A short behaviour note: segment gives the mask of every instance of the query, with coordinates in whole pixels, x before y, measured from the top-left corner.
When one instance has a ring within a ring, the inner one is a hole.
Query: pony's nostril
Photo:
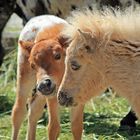
[[[45,84],[42,83],[38,85],[37,88],[39,91],[40,91],[45,88]]]
[[[43,80],[37,84],[37,90],[43,94],[44,95],[49,95],[50,94],[51,96],[52,92],[53,94],[56,88],[56,85],[49,79],[45,79]]]
[[[51,80],[50,79],[46,79],[45,81],[46,85],[48,88],[51,87]]]
[[[73,103],[73,98],[68,95],[67,92],[60,91],[59,94],[58,98],[60,105],[65,106],[71,106]]]
[[[65,96],[66,92],[64,93],[63,91],[59,91],[59,94],[58,99],[60,100],[64,98],[65,98],[66,94]]]
[[[52,82],[51,84],[51,80],[47,79],[41,82],[40,83],[39,85],[38,83],[38,88],[36,88],[40,91],[45,89],[48,90],[50,89]]]

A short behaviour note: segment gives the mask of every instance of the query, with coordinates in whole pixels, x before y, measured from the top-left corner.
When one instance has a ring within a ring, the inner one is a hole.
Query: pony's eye
[[[32,62],[30,65],[32,69],[35,69],[35,66]]]
[[[88,52],[91,50],[90,46],[86,45],[85,48]]]
[[[54,56],[55,59],[57,60],[61,59],[61,54],[60,53],[56,53]]]
[[[71,68],[74,70],[79,70],[81,66],[82,65],[79,65],[76,61],[72,61],[71,64]]]

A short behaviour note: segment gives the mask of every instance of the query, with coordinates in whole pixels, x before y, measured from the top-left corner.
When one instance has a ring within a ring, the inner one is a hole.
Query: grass
[[[138,134],[130,135],[130,133],[126,131],[127,132],[118,132],[119,124],[120,121],[123,117],[128,112],[129,106],[128,102],[123,98],[116,96],[116,94],[110,91],[108,92],[103,94],[95,99],[88,102],[85,108],[84,121],[84,127],[82,139],[85,140],[140,140],[140,136],[139,134],[138,136],[140,128],[139,121],[137,127],[137,132]],[[14,104],[15,97],[16,81],[16,50],[14,50],[8,54],[5,58],[3,65],[0,68],[0,140],[10,140],[11,138],[11,116],[10,116],[13,104]],[[72,138],[70,128],[69,113],[69,109],[65,108],[61,108],[61,129],[62,127],[61,133],[58,140],[71,140]],[[48,115],[47,110],[44,110],[44,114],[43,115],[40,119],[37,126],[37,140],[46,140],[47,138],[47,131],[46,127],[48,120]],[[20,140],[24,140],[26,135],[27,123],[27,118],[26,118],[20,130]]]

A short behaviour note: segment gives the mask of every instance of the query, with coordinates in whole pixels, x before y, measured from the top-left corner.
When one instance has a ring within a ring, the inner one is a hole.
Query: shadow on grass
[[[9,115],[10,114],[12,109],[13,103],[8,97],[9,96],[2,96],[1,94],[0,99],[0,115],[5,115],[5,114]]]
[[[140,125],[137,125],[137,127],[133,132],[129,130],[123,131],[118,131],[119,125],[119,121],[120,123],[121,118],[117,116],[115,117],[116,116],[111,117],[113,116],[108,117],[110,116],[96,116],[95,114],[85,113],[84,116],[84,129],[86,134],[95,134],[99,136],[100,135],[110,136],[114,135],[114,137],[118,137],[118,135],[124,137],[129,140],[140,140],[140,135],[137,134],[140,134]]]
[[[120,120],[122,119],[121,117],[116,115],[116,116],[98,115],[93,114],[89,113],[84,113],[84,132],[86,135],[89,134],[94,134],[98,136],[104,136],[108,137],[110,136],[115,139],[119,138],[120,136],[121,138],[123,137],[128,140],[140,140],[140,135],[137,134],[140,134],[140,125],[137,125],[137,127],[136,132],[133,133],[128,130],[129,131],[118,131],[119,125]],[[69,113],[67,112],[61,114],[64,114],[62,115],[61,116],[61,121],[62,133],[66,133],[70,132],[70,124],[71,126],[69,119]],[[40,122],[41,125],[45,125],[46,126],[48,122],[48,116],[45,112]]]
[[[93,115],[95,114],[85,113],[84,118],[84,126],[85,132],[86,134],[95,133],[99,135],[102,134],[109,135],[116,131],[117,131],[118,127],[117,125],[113,124],[113,120],[114,121],[112,117],[99,116]],[[116,119],[118,120],[119,118],[115,118],[115,122],[116,120]]]

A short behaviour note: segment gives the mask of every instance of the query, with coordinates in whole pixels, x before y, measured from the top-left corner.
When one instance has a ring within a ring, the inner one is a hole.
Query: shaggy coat
[[[32,94],[32,89],[36,86],[36,93],[29,103],[28,127],[27,140],[35,140],[36,127],[38,119],[39,119],[43,112],[44,106],[47,103],[49,117],[48,130],[48,140],[56,140],[59,135],[60,130],[59,113],[59,107],[56,96],[55,97],[56,90],[61,82],[64,71],[64,62],[66,45],[64,39],[60,35],[62,28],[67,24],[64,20],[57,17],[47,15],[49,16],[42,16],[36,17],[29,21],[21,33],[19,40],[18,60],[17,81],[17,91],[16,100],[12,112],[12,128],[13,132],[12,136],[12,140],[17,140],[18,135],[20,127],[25,115],[26,111],[26,105],[27,101],[31,98]],[[83,127],[82,120],[83,122],[83,110],[85,106],[81,105],[71,109],[71,128],[74,140],[80,140],[81,138]],[[50,90],[52,87],[55,91]],[[46,81],[50,81],[47,84]],[[53,84],[51,84],[53,80]],[[47,95],[45,96],[41,94]],[[56,86],[49,86],[54,85]],[[50,95],[51,92],[51,97]],[[80,118],[79,116],[80,113]]]
[[[81,104],[98,95],[104,91],[107,87],[111,87],[117,91],[117,93],[126,98],[127,98],[139,117],[140,117],[140,101],[140,64],[140,25],[140,11],[138,7],[134,10],[130,9],[122,12],[118,10],[118,11],[106,9],[104,12],[100,12],[94,9],[92,13],[90,10],[74,12],[72,16],[67,19],[70,24],[64,31],[64,35],[68,36],[71,40],[71,43],[67,51],[66,60],[66,67],[64,76],[59,91],[58,95],[58,99],[61,105],[68,105],[66,106]],[[63,97],[67,96],[67,99]]]

